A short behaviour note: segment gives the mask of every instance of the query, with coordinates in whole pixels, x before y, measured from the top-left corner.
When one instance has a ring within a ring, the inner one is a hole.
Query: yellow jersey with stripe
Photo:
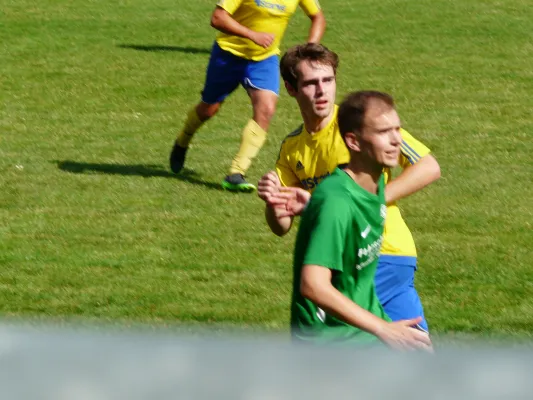
[[[239,57],[255,61],[261,61],[273,55],[278,55],[280,52],[279,47],[281,40],[288,25],[289,20],[296,10],[299,5],[308,16],[315,16],[320,10],[320,6],[317,0],[219,0],[217,6],[222,8],[230,14],[232,18],[242,25],[254,31],[261,32],[270,33],[275,36],[273,43],[266,49],[257,45],[248,39],[220,32],[217,37],[216,41],[221,48]]]
[[[412,235],[403,218],[396,202],[387,204],[387,215],[384,230],[384,240],[381,250],[381,254],[401,256],[408,256],[417,257],[416,248]],[[401,168],[405,168],[416,163],[423,157],[430,153],[430,149],[413,137],[410,133],[401,128],[402,143],[401,144],[401,150],[399,158],[399,164]],[[384,169],[385,183],[388,183],[391,179],[391,168]]]
[[[303,125],[287,136],[282,143],[276,167],[276,171],[283,186],[300,187],[312,193],[318,183],[331,174],[337,165],[349,163],[349,153],[339,131],[337,121],[337,113],[338,109],[336,106],[334,117],[325,128],[314,134],[308,134]],[[396,202],[387,205],[387,215],[384,230],[384,238],[380,254],[416,257],[416,248],[412,235],[403,218]],[[403,129],[401,129],[402,142],[399,163],[402,168],[412,165],[431,152],[428,148]],[[391,170],[387,168],[384,172],[385,184],[391,180]]]

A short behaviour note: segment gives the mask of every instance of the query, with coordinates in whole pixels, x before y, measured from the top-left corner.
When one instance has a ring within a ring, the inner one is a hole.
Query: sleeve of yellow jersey
[[[318,1],[319,0],[300,0],[299,4],[303,11],[309,16],[313,16],[317,14],[320,10],[320,5]]]
[[[283,144],[282,144],[277,162],[276,163],[276,172],[279,178],[281,185],[285,187],[301,187],[299,179],[290,167],[284,151]]]
[[[226,11],[231,15],[238,9],[241,4],[242,4],[243,0],[220,0],[217,2],[217,6],[222,8]]]
[[[430,149],[428,148],[422,143],[409,134],[405,129],[401,129],[401,134],[402,138],[400,160],[400,164],[402,168],[406,168],[407,166],[412,165],[419,161],[423,157],[430,153]]]

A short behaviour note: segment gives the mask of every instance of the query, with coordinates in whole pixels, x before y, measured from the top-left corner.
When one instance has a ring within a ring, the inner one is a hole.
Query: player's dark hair
[[[337,54],[321,44],[311,43],[306,43],[308,44],[297,45],[288,49],[281,59],[280,64],[280,70],[283,80],[287,82],[295,89],[297,89],[298,75],[296,69],[300,62],[304,60],[330,66],[332,67],[335,75],[339,64],[339,59]]]
[[[343,138],[347,132],[360,133],[364,126],[364,119],[370,104],[377,101],[378,102],[393,109],[395,108],[394,100],[391,95],[382,92],[366,90],[368,91],[359,91],[348,94],[339,106],[338,115],[338,122],[339,130]]]

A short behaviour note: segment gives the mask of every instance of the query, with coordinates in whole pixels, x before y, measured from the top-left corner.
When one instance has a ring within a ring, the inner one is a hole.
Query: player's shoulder
[[[424,156],[430,153],[431,151],[423,142],[418,139],[414,137],[406,130],[402,128],[400,132],[402,139],[401,148],[402,154],[406,156],[411,164],[415,163],[417,161]]]
[[[352,207],[352,202],[348,193],[344,189],[336,180],[334,176],[329,176],[320,183],[315,190],[312,195],[310,204],[316,209],[318,209],[325,213],[338,215],[344,218]]]
[[[300,135],[303,131],[304,124],[300,124],[299,126],[285,137],[284,141],[291,138],[294,138]]]
[[[344,172],[337,168],[328,176],[323,180],[322,180],[313,193],[313,196],[317,195],[317,196],[328,200],[328,202],[333,203],[337,202],[342,204],[350,196],[345,196],[348,192],[346,186],[346,181],[344,175],[343,177]]]
[[[301,125],[286,136],[283,140],[281,144],[282,147],[289,145],[292,143],[298,142],[300,138],[304,127],[302,123]]]
[[[402,140],[407,141],[413,140],[414,138],[406,129],[402,128],[400,128],[400,134],[402,138]]]

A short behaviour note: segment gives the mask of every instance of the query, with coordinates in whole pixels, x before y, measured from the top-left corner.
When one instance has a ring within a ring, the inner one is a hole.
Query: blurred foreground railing
[[[248,338],[214,339],[182,337],[172,333],[120,332],[10,326],[0,326],[0,399],[79,400],[143,399],[260,400],[319,399],[333,400],[350,399],[533,399],[533,351],[529,348],[490,349],[485,347],[440,349],[436,355],[392,353],[388,350],[358,351],[343,349],[305,348],[292,345],[278,338],[252,339]]]

